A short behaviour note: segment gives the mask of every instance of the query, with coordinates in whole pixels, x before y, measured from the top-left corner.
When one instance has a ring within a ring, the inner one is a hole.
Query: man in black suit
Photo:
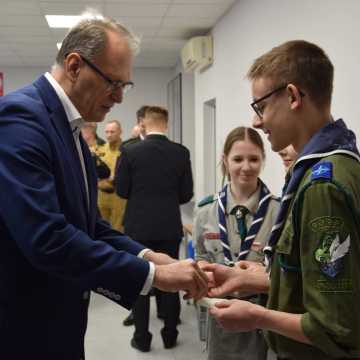
[[[178,259],[179,245],[183,235],[180,209],[180,205],[189,201],[193,195],[193,183],[189,151],[183,146],[169,140],[166,135],[168,119],[168,113],[166,109],[150,105],[145,112],[144,124],[146,132],[146,140],[129,145],[124,148],[117,171],[117,192],[119,196],[129,199],[124,219],[125,234],[135,238],[141,243],[156,251],[162,251],[173,257]],[[161,292],[161,307],[165,317],[165,323],[161,333],[165,348],[175,347],[178,333],[176,328],[180,310],[180,301],[178,293],[167,293]],[[149,321],[149,296],[140,296],[133,309],[135,318],[135,332],[130,345],[142,351],[149,351],[152,336],[148,329]]]
[[[143,105],[138,109],[136,113],[137,123],[133,129],[133,133],[135,128],[140,132],[136,135],[134,137],[132,132],[132,137],[128,139],[122,143],[121,148],[125,147],[131,144],[144,140],[146,135],[145,130],[144,124],[145,112],[149,105]],[[158,293],[156,289],[152,289],[149,294],[151,295],[155,295],[156,302],[157,308],[157,318],[164,320],[164,315],[161,310],[161,306],[160,304],[161,298],[161,294]],[[132,326],[135,322],[132,310],[127,317],[123,321],[123,326]],[[118,168],[118,164],[120,160],[120,157],[117,158],[116,168]],[[178,324],[180,323],[180,319],[178,319]]]
[[[122,147],[124,147],[133,143],[135,143],[144,139],[145,137],[145,131],[143,121],[145,116],[145,112],[148,106],[144,105],[140,107],[136,113],[137,121],[137,123],[133,129],[133,133],[135,128],[136,129],[140,132],[134,135],[132,133],[132,136],[128,139],[122,143]]]

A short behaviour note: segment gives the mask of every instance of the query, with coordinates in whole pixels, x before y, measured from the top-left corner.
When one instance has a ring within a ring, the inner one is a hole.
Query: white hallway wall
[[[172,77],[174,78],[181,73],[182,79],[182,144],[188,148],[190,152],[191,156],[193,175],[195,178],[195,168],[194,164],[195,156],[195,110],[194,106],[195,100],[195,94],[194,83],[195,79],[193,73],[184,73],[182,65],[180,59],[175,67],[174,66]]]
[[[108,115],[103,123],[99,123],[99,135],[104,137],[104,126],[107,120],[117,119],[120,120],[123,126],[123,139],[130,137],[130,132],[136,121],[135,113],[140,106],[147,104],[166,106],[167,102],[166,86],[173,74],[173,69],[163,68],[136,68],[133,72],[133,80],[135,84],[135,88],[125,97],[123,103],[114,107]],[[45,72],[50,68],[27,68],[10,67],[6,68],[0,68],[0,72],[4,72],[4,83],[5,93],[15,90],[34,81],[40,75]]]
[[[136,123],[136,112],[141,106],[146,104],[151,105],[167,106],[167,83],[171,80],[172,74],[172,69],[168,68],[136,68],[133,72],[133,81],[135,84],[135,88],[128,93],[124,99],[122,104],[114,107],[107,116],[104,122],[99,125],[99,134],[103,134],[104,126],[107,120],[117,119],[120,120],[123,126],[124,140],[129,137],[131,129]]]
[[[360,47],[359,42],[360,24],[355,14],[360,14],[360,2],[356,0],[339,1],[335,0],[304,0],[300,1],[290,0],[239,0],[213,29],[212,34],[214,38],[214,65],[203,73],[195,75],[195,167],[197,176],[195,181],[196,199],[203,197],[204,172],[203,165],[203,103],[213,98],[217,98],[217,137],[215,145],[219,159],[226,135],[233,128],[241,125],[250,126],[253,114],[249,105],[251,101],[250,85],[245,78],[247,71],[254,59],[282,42],[294,39],[304,39],[315,43],[324,48],[335,66],[335,75],[333,101],[333,118],[342,117],[360,138],[360,112],[358,92],[360,77],[358,70],[360,62]],[[283,183],[284,171],[277,154],[272,153],[267,143],[267,161],[262,177],[272,190],[279,194]]]

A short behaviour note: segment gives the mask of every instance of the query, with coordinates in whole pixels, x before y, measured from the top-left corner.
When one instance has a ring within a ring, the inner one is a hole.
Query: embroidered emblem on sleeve
[[[317,164],[312,167],[311,180],[321,179],[330,180],[332,179],[333,168],[332,167],[333,163],[326,161],[321,161],[321,162]]]
[[[350,235],[348,235],[344,241],[340,242],[339,234],[326,234],[323,239],[321,246],[315,251],[315,258],[320,264],[320,268],[323,273],[331,278],[335,278],[342,269],[343,267],[343,259],[349,251],[350,245]]]

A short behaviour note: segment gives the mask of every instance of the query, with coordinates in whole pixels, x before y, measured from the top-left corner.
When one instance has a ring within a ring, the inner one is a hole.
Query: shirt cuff
[[[138,253],[137,257],[142,258],[144,258],[145,253],[152,250],[149,250],[151,249],[146,248],[142,250]]]
[[[140,295],[148,295],[149,292],[152,287],[154,279],[155,271],[155,267],[154,263],[149,261],[149,271],[146,280],[140,293]],[[137,255],[139,258],[143,258],[145,253],[149,251],[150,251],[150,249],[146,249],[148,248],[141,250],[139,254]]]

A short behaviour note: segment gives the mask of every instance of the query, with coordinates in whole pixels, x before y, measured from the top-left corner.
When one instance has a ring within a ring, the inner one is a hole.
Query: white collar
[[[166,133],[162,132],[150,131],[152,132],[148,132],[146,135],[146,136],[153,135],[161,135],[167,137]]]
[[[72,129],[72,130],[76,127],[80,127],[84,124],[84,120],[82,118],[80,114],[65,92],[64,90],[51,74],[47,71],[44,75],[51,85],[58,96],[60,101],[61,102],[63,106],[68,120]]]

